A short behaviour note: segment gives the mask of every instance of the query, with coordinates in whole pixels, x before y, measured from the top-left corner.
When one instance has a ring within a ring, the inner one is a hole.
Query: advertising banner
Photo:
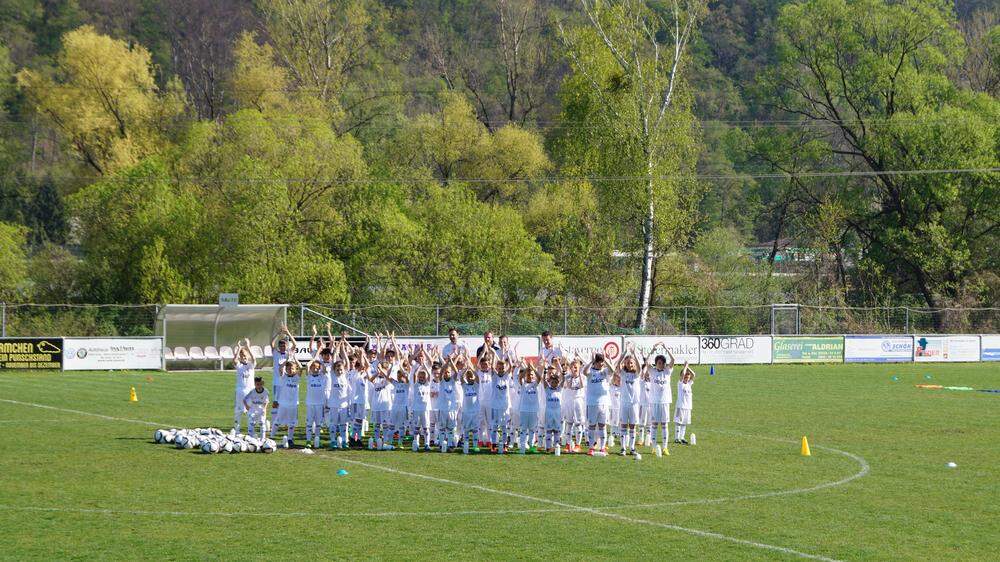
[[[919,336],[915,336],[915,349],[914,360],[918,362],[945,362],[980,361],[980,336]]]
[[[844,354],[844,338],[840,336],[779,336],[774,338],[773,344],[772,359],[774,363],[823,362],[842,362]]]
[[[912,336],[849,335],[844,338],[844,362],[908,362],[913,361],[914,341]]]
[[[980,337],[981,341],[981,361],[1000,361],[1000,335],[984,335]]]
[[[153,369],[158,370],[162,368],[162,338],[133,338],[122,337],[118,338],[64,338],[63,370],[130,370]]]
[[[62,338],[13,338],[0,338],[0,370],[7,369],[60,369],[62,365],[64,347]]]
[[[553,336],[552,337],[553,346],[562,348],[564,357],[571,358],[577,350],[585,360],[589,360],[595,350],[602,353],[610,360],[616,360],[621,356],[623,348],[623,338],[619,336]]]
[[[634,344],[642,360],[656,344],[662,342],[674,356],[676,364],[681,365],[686,361],[692,364],[699,364],[699,338],[695,336],[626,336],[625,345]],[[657,350],[657,354],[662,354],[662,348]]]
[[[772,336],[699,336],[699,359],[701,364],[732,364],[771,363]]]

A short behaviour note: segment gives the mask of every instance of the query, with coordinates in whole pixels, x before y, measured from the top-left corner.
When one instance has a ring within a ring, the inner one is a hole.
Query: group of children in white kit
[[[642,359],[633,345],[627,347],[617,364],[600,354],[581,351],[568,352],[553,346],[550,333],[542,333],[542,352],[537,362],[523,360],[502,336],[497,347],[488,333],[473,362],[468,350],[457,342],[457,331],[449,331],[450,343],[440,348],[422,345],[404,352],[392,336],[379,336],[362,347],[352,347],[343,336],[336,341],[327,328],[328,339],[317,341],[315,328],[309,351],[316,350],[304,369],[295,357],[294,338],[284,326],[273,342],[273,380],[270,394],[254,371],[256,362],[248,341],[236,343],[235,431],[239,432],[241,418],[246,413],[249,433],[263,435],[268,426],[268,405],[271,410],[270,436],[273,440],[281,427],[288,430],[283,445],[292,448],[299,417],[300,384],[306,384],[306,445],[319,448],[322,428],[328,429],[329,449],[364,447],[362,438],[371,427],[368,448],[382,450],[402,448],[405,435],[412,436],[412,451],[459,448],[467,454],[485,447],[499,455],[516,447],[520,453],[546,451],[556,454],[581,452],[585,445],[590,456],[605,456],[618,438],[622,454],[638,455],[637,445],[651,446],[659,457],[667,448],[672,396],[673,354],[660,342]],[[674,443],[687,444],[686,429],[691,422],[693,371],[686,362],[679,377],[673,419],[675,426]]]

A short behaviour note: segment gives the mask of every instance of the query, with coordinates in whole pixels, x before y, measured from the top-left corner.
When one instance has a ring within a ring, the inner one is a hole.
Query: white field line
[[[477,516],[546,513],[576,511],[567,509],[500,510],[425,511],[400,511],[327,513],[313,512],[223,512],[209,511],[203,512],[156,510],[140,510],[88,508],[47,507],[17,506],[0,504],[0,510],[40,512],[62,512],[96,514],[162,516],[193,517],[245,517],[249,516],[268,517],[350,518],[355,517],[390,517]]]
[[[719,533],[626,516],[604,509],[624,509],[634,506],[620,506],[612,508],[592,508],[479,485],[405,471],[393,468],[340,457],[323,456],[321,458],[343,462],[399,475],[468,488],[483,492],[517,498],[526,501],[556,506],[562,511],[587,513],[598,516],[631,523],[661,528],[698,536],[814,560],[834,561],[835,559],[803,552],[789,548],[730,536]],[[91,416],[103,419],[170,428],[170,424],[116,417],[77,410],[62,408],[41,404],[5,399],[0,399],[1,402]],[[117,513],[113,510],[89,510],[65,508],[49,508],[0,506],[0,509],[9,509],[39,511],[72,511],[86,513]],[[862,458],[846,452],[842,452],[862,463],[862,471],[838,482],[811,488],[818,489],[842,484],[865,475],[869,470],[868,463]],[[153,512],[157,514],[166,514],[189,515],[183,512]],[[144,512],[127,512],[140,515]],[[780,495],[772,491],[771,495]],[[698,503],[703,500],[691,500]],[[446,513],[452,515],[460,512]],[[704,502],[711,503],[711,499]]]

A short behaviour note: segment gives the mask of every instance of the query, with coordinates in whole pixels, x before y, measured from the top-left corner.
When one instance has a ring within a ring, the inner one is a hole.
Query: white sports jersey
[[[450,380],[446,380],[442,379],[439,384],[439,391],[437,399],[436,409],[442,412],[457,412],[461,403],[461,388],[455,377]]]
[[[310,374],[306,377],[307,381],[307,387],[306,402],[307,406],[313,406],[326,405],[328,400],[331,385],[330,376],[321,369],[319,373],[315,374]]]
[[[649,371],[650,375],[650,398],[649,402],[652,404],[668,404],[672,402],[671,376],[673,368],[669,368],[661,370],[652,367]]]
[[[276,380],[280,377],[281,373],[280,371],[282,364],[288,360],[290,355],[288,352],[282,353],[275,349],[273,350],[272,357],[273,363],[272,368],[273,372],[272,373],[274,379]]]
[[[543,346],[541,350],[541,357],[544,362],[549,363],[555,358],[559,358],[563,357],[563,350],[559,347],[555,347],[547,348]]]
[[[467,350],[466,346],[460,343],[456,344],[448,343],[442,349],[442,357],[446,360],[456,351],[462,352],[463,350]]]
[[[610,391],[610,387],[608,375],[608,368],[598,370],[592,368],[588,369],[586,388],[586,402],[587,406],[610,406],[611,402]]]
[[[299,375],[290,376],[282,375],[280,379],[279,397],[278,401],[281,406],[297,406],[299,403],[299,385],[301,378]]]
[[[475,413],[479,408],[479,384],[475,383],[468,384],[470,383],[463,382],[461,385],[463,394],[463,400],[462,407],[465,414],[463,415],[470,415],[470,413]]]
[[[642,381],[639,372],[634,372],[622,371],[620,377],[620,403],[621,407],[630,407],[634,405],[638,405],[640,398]]]
[[[405,412],[409,405],[408,396],[409,398],[410,384],[407,382],[401,382],[397,380],[391,380],[391,384],[393,389],[392,394],[391,411]]]
[[[270,403],[270,395],[266,388],[262,388],[260,392],[257,392],[256,389],[251,389],[244,397],[244,402],[248,407],[251,416],[262,416]]]
[[[348,375],[349,381],[351,385],[351,404],[364,406],[366,409],[368,406],[368,384],[367,373],[351,370]]]
[[[562,393],[560,388],[553,389],[546,385],[544,387],[544,395],[546,412],[556,413],[561,412],[562,404]]]
[[[430,393],[431,391],[429,383],[421,383],[415,382],[413,386],[413,394],[412,411],[419,413],[425,412],[429,410],[430,402]]]
[[[254,389],[254,385],[253,381],[255,374],[255,369],[253,364],[248,363],[244,364],[241,363],[236,365],[236,378],[235,391],[237,396],[241,398],[245,396],[249,391]]]
[[[346,374],[338,375],[335,371],[331,376],[331,382],[328,405],[332,409],[341,409],[348,408],[350,404],[351,392],[351,387]]]
[[[493,380],[494,377],[492,371],[485,371],[477,370],[476,373],[479,379],[479,395],[480,403],[484,405],[484,407],[489,407],[492,402]]]
[[[440,387],[441,387],[440,383],[432,380],[428,384],[430,388],[430,398],[428,408],[433,411],[439,410]]]
[[[492,377],[492,385],[491,408],[501,410],[509,410],[511,406],[511,385],[513,374],[508,372],[503,376],[497,374]]]
[[[535,382],[527,383],[523,383],[521,386],[521,393],[519,407],[519,411],[523,413],[538,413],[538,396],[539,384],[537,380]]]
[[[392,402],[392,393],[393,389],[389,380],[384,377],[377,377],[370,385],[372,391],[371,396],[371,409],[375,412],[384,412],[390,410]]]
[[[692,397],[693,391],[692,386],[692,382],[684,383],[678,380],[677,393],[677,400],[676,407],[679,409],[685,409],[689,410],[692,409]]]

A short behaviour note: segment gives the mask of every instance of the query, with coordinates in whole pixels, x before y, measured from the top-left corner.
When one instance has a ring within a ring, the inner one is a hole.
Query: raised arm
[[[256,358],[252,352],[249,338],[245,338],[245,345],[244,347],[248,356],[251,358],[249,362],[252,367],[256,368]]]

